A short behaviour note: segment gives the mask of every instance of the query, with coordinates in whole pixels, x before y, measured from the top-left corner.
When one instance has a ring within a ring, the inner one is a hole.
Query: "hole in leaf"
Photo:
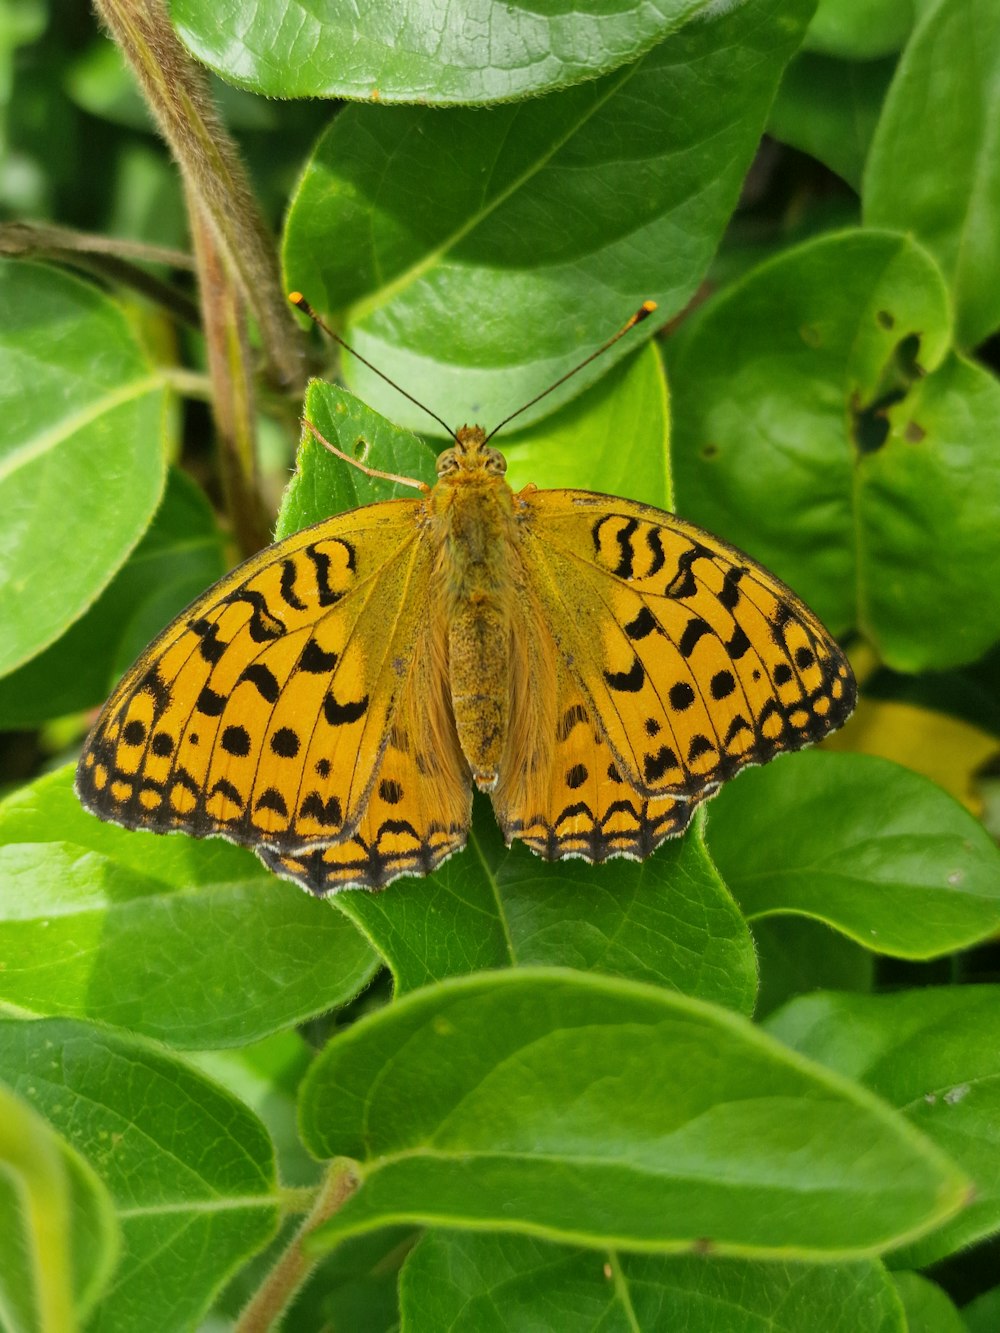
[[[354,446],[353,453],[356,460],[365,461],[369,450],[369,444],[363,437],[359,437]]]

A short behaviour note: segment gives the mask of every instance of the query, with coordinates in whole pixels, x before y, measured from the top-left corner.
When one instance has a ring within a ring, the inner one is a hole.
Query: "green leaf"
[[[144,532],[159,501],[165,477],[166,392],[120,309],[95,288],[63,273],[23,262],[0,262],[0,349],[7,365],[0,398],[0,581],[9,592],[0,605],[0,675],[6,674],[54,641],[96,599]]]
[[[996,243],[1000,219],[1000,29],[993,0],[942,0],[928,7],[904,53],[873,143],[864,181],[864,213],[866,223],[910,231],[934,254],[946,275],[955,302],[958,339],[963,345],[975,346],[1000,326],[1000,260]]]
[[[222,1050],[187,1052],[185,1057],[206,1075],[232,1092],[258,1116],[266,1128],[274,1146],[280,1179],[284,1185],[304,1187],[319,1184],[320,1170],[314,1159],[306,1153],[297,1134],[296,1097],[299,1082],[310,1065],[313,1052],[299,1032],[286,1030],[247,1046]]]
[[[943,1290],[934,1283],[917,1273],[898,1273],[894,1279],[905,1309],[907,1333],[968,1333],[967,1327],[958,1310]]]
[[[207,842],[128,831],[96,820],[79,806],[72,788],[72,770],[66,768],[22,790],[0,805],[0,957],[0,1000],[27,1014],[85,1017],[124,1027],[186,1047],[241,1045],[344,1003],[366,984],[377,964],[373,954],[351,925],[329,906],[269,874],[250,853],[215,838]]]
[[[22,1099],[0,1085],[0,1321],[7,1333],[68,1333],[77,1327],[109,1279],[118,1251],[118,1237],[111,1199],[90,1166]]]
[[[315,379],[309,383],[303,412],[328,442],[366,466],[432,484],[435,479],[435,451],[416,436],[376,413],[358,398],[334,384]],[[296,470],[284,494],[276,525],[277,541],[340,512],[391,498],[415,496],[413,488],[369,476],[327,451],[308,430],[304,430],[296,462]]]
[[[768,132],[783,142],[808,153],[831,169],[860,193],[865,162],[895,65],[894,58],[851,61],[803,50],[789,63],[771,111]]]
[[[680,512],[743,548],[792,584],[835,633],[857,625],[889,664],[901,670],[940,668],[974,660],[1000,636],[1000,547],[995,540],[995,515],[1000,506],[1000,461],[990,442],[1000,431],[1000,385],[982,370],[948,353],[948,302],[940,275],[926,253],[902,235],[859,231],[821,237],[764,264],[699,310],[670,343],[668,364],[673,390],[675,478]]]
[[[449,976],[510,966],[561,965],[653,983],[750,1013],[757,985],[754,951],[747,927],[716,871],[697,832],[667,844],[645,863],[620,860],[598,867],[572,860],[553,869],[520,845],[507,850],[486,801],[479,803],[471,847],[426,880],[407,882],[402,892],[379,894],[354,891],[337,896],[336,904],[353,920],[390,964],[399,994]]]
[[[93,1317],[94,1326],[119,1333],[148,1327],[152,1310],[157,1333],[191,1329],[227,1276],[267,1241],[278,1224],[278,1200],[271,1146],[259,1121],[239,1102],[181,1062],[148,1043],[70,1020],[0,1021],[0,1074],[85,1157],[112,1198],[124,1242],[121,1259]]]
[[[767,1021],[768,1031],[797,1050],[848,1077],[859,1080],[898,1109],[917,1128],[967,1170],[975,1185],[968,1207],[951,1222],[892,1258],[900,1266],[922,1267],[1000,1230],[1000,1147],[996,1130],[1000,1115],[1000,987],[983,985],[923,989],[876,996],[826,994],[797,999]]]
[[[371,0],[362,6],[340,2],[313,8],[280,0],[264,0],[250,8],[222,10],[204,0],[172,0],[172,13],[182,38],[199,59],[236,84],[273,97],[344,97],[376,102],[417,102],[435,105],[508,101],[594,77],[633,58],[705,6],[707,0],[658,0],[653,4],[594,0],[584,9],[569,10],[548,0],[499,7],[490,0],[467,0],[443,8],[424,0],[401,10],[389,0]]]
[[[961,1313],[968,1333],[994,1333],[1000,1325],[1000,1285],[981,1294],[962,1308]]]
[[[284,249],[288,278],[322,310],[344,312],[352,345],[381,370],[447,419],[493,425],[553,383],[610,335],[647,297],[658,301],[662,319],[682,308],[698,286],[734,205],[782,70],[802,34],[812,0],[749,0],[676,33],[633,66],[567,91],[515,106],[442,112],[427,108],[346,108],[334,121],[306,170],[288,216]],[[425,430],[426,418],[359,364],[344,363],[349,383],[367,402],[406,425]],[[584,389],[652,330],[651,321],[521,419],[529,425]]]
[[[304,1141],[316,1155],[357,1158],[358,1190],[316,1236],[317,1247],[391,1223],[421,1222],[475,1229],[518,1230],[592,1246],[668,1251],[709,1244],[718,1251],[803,1257],[868,1254],[945,1220],[965,1198],[966,1181],[941,1153],[869,1094],[793,1056],[738,1016],[660,988],[554,969],[523,969],[450,980],[406,997],[341,1034],[320,1054],[303,1085],[300,1116]]]
[[[870,756],[813,751],[747,772],[725,786],[711,806],[707,843],[722,876],[749,918],[792,912],[823,921],[874,952],[909,958],[933,958],[991,936],[1000,925],[1000,852],[982,826],[951,797],[927,779],[889,761]]]
[[[496,438],[509,462],[508,480],[515,490],[530,482],[542,487],[582,488],[671,508],[672,498],[669,453],[669,409],[667,384],[662,360],[656,348],[649,344],[614,367],[596,384],[528,431],[504,432]]]
[[[563,1333],[633,1333],[637,1330],[684,1329],[686,1333],[714,1333],[721,1329],[751,1333],[907,1333],[900,1304],[882,1265],[874,1261],[817,1265],[681,1256],[610,1254],[605,1262],[591,1251],[555,1246],[528,1236],[480,1235],[433,1231],[425,1235],[407,1260],[399,1283],[403,1333],[445,1328],[451,1333],[527,1333],[557,1328]]]
[[[171,470],[162,503],[152,523],[129,559],[91,608],[65,634],[39,656],[0,681],[0,728],[26,727],[101,703],[118,675],[136,657],[149,641],[200,592],[221,577],[226,569],[222,539],[213,514],[202,492],[180,470]]]
[[[924,3],[924,0],[820,0],[805,42],[807,49],[853,60],[870,60],[899,50],[905,42],[911,28],[915,3]]]
[[[875,967],[873,955],[845,936],[832,930],[814,918],[795,915],[775,915],[754,918],[752,930],[760,974],[760,988],[754,1012],[758,1021],[794,996],[821,989],[833,989],[864,992],[872,989]]]

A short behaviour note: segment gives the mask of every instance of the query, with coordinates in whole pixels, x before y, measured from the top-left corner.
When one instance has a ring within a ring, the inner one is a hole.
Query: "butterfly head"
[[[465,481],[475,477],[489,476],[499,478],[505,474],[507,466],[506,460],[500,451],[486,443],[486,434],[480,426],[462,426],[455,434],[456,443],[438,456],[436,467],[439,478],[455,482]]]

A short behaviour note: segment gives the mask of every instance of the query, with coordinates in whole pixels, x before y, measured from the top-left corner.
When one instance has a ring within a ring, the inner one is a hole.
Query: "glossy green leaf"
[[[0,1084],[0,1323],[8,1333],[69,1333],[78,1326],[108,1280],[118,1254],[118,1235],[110,1197],[91,1168],[27,1103]]]
[[[498,7],[489,0],[453,0],[445,5],[419,0],[402,11],[389,0],[370,0],[363,7],[337,0],[318,9],[282,0],[264,0],[250,8],[221,9],[203,0],[172,0],[172,13],[184,40],[198,58],[234,83],[276,97],[343,97],[375,102],[417,102],[438,105],[508,101],[587,79],[629,61],[707,5],[705,0],[657,0],[652,4],[596,0],[583,9],[569,11],[550,0]]]
[[[941,0],[928,8],[902,58],[873,143],[864,182],[864,212],[866,223],[910,231],[935,255],[946,276],[955,302],[957,331],[960,342],[973,347],[1000,326],[1000,257],[996,243],[1000,222],[1000,29],[993,0]]]
[[[699,1257],[601,1253],[557,1246],[526,1236],[429,1231],[406,1261],[400,1283],[401,1333],[423,1333],[446,1329],[451,1333],[528,1333],[557,1328],[563,1333],[633,1333],[637,1330],[682,1329],[689,1333],[877,1333],[907,1333],[900,1303],[882,1266],[875,1261],[819,1265]]]
[[[895,58],[876,60],[847,60],[803,50],[789,63],[771,111],[768,132],[783,142],[810,154],[835,172],[860,193],[864,165],[895,65]]]
[[[952,1221],[892,1258],[898,1266],[923,1267],[1000,1229],[1000,987],[986,985],[930,988],[875,996],[825,994],[798,999],[770,1018],[767,1030],[802,1053],[869,1087],[893,1106],[967,1170],[975,1185],[968,1206]]]
[[[606,339],[647,297],[658,301],[664,319],[684,306],[701,279],[736,200],[785,63],[801,38],[811,0],[747,0],[685,27],[632,66],[576,88],[515,106],[442,112],[426,108],[348,108],[337,116],[307,168],[288,216],[284,246],[287,277],[321,310],[344,314],[350,339],[360,353],[446,419],[493,425],[547,387]],[[386,415],[417,429],[428,429],[426,417],[349,358],[343,366],[352,388]],[[581,391],[652,330],[651,321],[521,419],[527,426]]]
[[[337,905],[355,922],[391,966],[398,991],[408,991],[442,978],[492,968],[538,965],[565,966],[649,982],[750,1013],[757,985],[754,951],[746,924],[721,881],[697,831],[667,844],[644,864],[619,859],[597,867],[573,860],[552,868],[519,844],[508,851],[486,801],[479,802],[471,847],[424,881],[407,881],[400,892],[374,895],[357,890],[338,896]]]
[[[968,1333],[966,1325],[954,1304],[939,1286],[917,1273],[898,1273],[895,1282],[905,1310],[907,1333]]]
[[[391,1223],[421,1222],[475,1229],[519,1230],[592,1246],[668,1252],[710,1242],[720,1252],[818,1256],[867,1254],[946,1219],[963,1201],[967,1183],[943,1155],[873,1097],[785,1051],[740,1017],[661,988],[556,969],[521,969],[450,980],[407,996],[338,1036],[318,1057],[303,1086],[300,1117],[304,1141],[316,1155],[356,1158],[358,1189],[316,1237],[317,1247]]]
[[[165,479],[166,390],[120,309],[96,288],[63,273],[26,262],[0,262],[0,353],[6,365],[0,395],[0,578],[6,593],[0,605],[0,675],[6,674],[54,641],[98,597],[141,536],[159,502]]]
[[[221,533],[203,493],[179,470],[170,473],[162,503],[153,522],[126,563],[91,608],[42,654],[0,681],[0,728],[25,727],[102,703],[116,678],[162,628],[202,591],[221,577],[227,568]]]
[[[1000,431],[1000,384],[983,370],[948,353],[948,302],[940,275],[927,254],[903,235],[859,231],[821,237],[762,265],[698,311],[670,344],[668,362],[673,390],[674,469],[679,511],[748,551],[789,582],[837,633],[857,625],[888,663],[901,671],[945,667],[974,660],[1000,636],[1000,548],[995,539],[995,515],[1000,506],[1000,458],[990,442]]]
[[[150,1326],[150,1311],[158,1333],[191,1329],[231,1271],[266,1243],[278,1224],[278,1199],[271,1146],[260,1122],[239,1101],[154,1045],[72,1020],[0,1021],[0,1074],[85,1157],[112,1198],[122,1236],[122,1256],[91,1320],[104,1333],[129,1333]]]
[[[64,769],[22,790],[0,805],[0,957],[0,1000],[30,1015],[68,1015],[99,1020],[189,1047],[240,1045],[344,1003],[366,984],[377,964],[372,952],[349,923],[329,905],[270,875],[250,853],[218,839],[201,842],[179,835],[166,837],[127,831],[98,820],[80,808],[72,789],[72,770]]]
[[[933,958],[991,936],[1000,926],[1000,852],[982,826],[957,802],[929,780],[887,760],[869,756],[812,751],[749,771],[725,786],[712,804],[707,835],[709,848],[722,877],[749,918],[781,913],[802,913],[839,930],[873,952],[911,958]]]

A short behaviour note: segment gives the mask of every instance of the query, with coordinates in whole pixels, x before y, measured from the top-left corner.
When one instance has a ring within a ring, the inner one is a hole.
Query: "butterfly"
[[[414,498],[391,499],[333,516],[256,554],[201,596],[154,640],[118,685],[93,727],[76,770],[78,798],[95,815],[130,828],[223,837],[251,848],[270,869],[320,895],[351,887],[380,889],[401,875],[427,875],[466,844],[474,786],[488,793],[507,843],[517,838],[545,859],[647,858],[665,839],[682,834],[698,806],[741,770],[818,741],[848,718],[857,694],[850,666],[836,641],[792,591],[750,557],[673,514],[635,501],[576,489],[510,489],[505,460],[479,426],[465,426],[437,459],[437,483]]]

